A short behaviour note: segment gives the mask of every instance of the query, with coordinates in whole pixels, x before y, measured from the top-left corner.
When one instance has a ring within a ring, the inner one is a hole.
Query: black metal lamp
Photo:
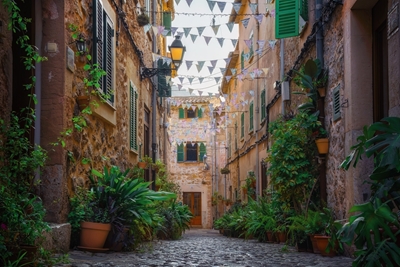
[[[156,68],[151,68],[141,67],[140,72],[141,79],[153,77],[155,75],[161,73],[167,75],[169,75],[172,69],[176,70],[177,71],[183,61],[183,57],[186,49],[183,45],[180,39],[180,35],[176,36],[175,35],[175,39],[168,48],[169,48],[172,61],[173,65],[174,63],[174,68],[169,68],[164,69]]]
[[[79,53],[84,54],[86,51],[86,40],[82,34],[79,34],[79,35],[75,42],[76,43],[76,47]]]

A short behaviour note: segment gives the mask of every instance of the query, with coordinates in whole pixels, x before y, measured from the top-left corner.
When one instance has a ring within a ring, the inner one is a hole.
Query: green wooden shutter
[[[169,83],[167,83],[166,75],[171,76],[171,71],[169,70],[164,72],[164,71],[159,73],[158,76],[158,86],[157,90],[158,90],[159,97],[171,97],[171,87]],[[170,67],[167,63],[163,63],[162,59],[161,61],[160,59],[158,62],[158,68],[161,69],[170,69]]]
[[[234,143],[235,141],[234,147],[235,145],[235,151],[237,151],[238,147],[238,143],[237,136],[238,134],[237,125],[238,127],[237,122],[235,122],[235,135],[234,133],[235,138]]]
[[[300,6],[299,0],[276,0],[276,6],[275,37],[278,39],[291,37],[299,35],[299,21],[300,11],[299,4]]]
[[[241,56],[241,70],[245,69],[244,68],[244,51],[242,51]]]
[[[263,121],[265,119],[266,115],[266,104],[265,93],[265,89],[261,91],[261,121]]]
[[[114,39],[114,31],[113,27],[112,22],[109,17],[105,14],[105,26],[104,38],[105,36],[103,59],[104,61],[103,68],[106,72],[103,83],[104,87],[103,91],[107,96],[107,101],[114,104],[114,91],[113,84],[114,62],[114,52],[113,54],[114,47],[113,43]]]
[[[201,108],[198,108],[198,118],[202,118],[202,112]]]
[[[137,135],[137,103],[138,95],[132,84],[130,86],[130,149],[137,151],[138,150]]]
[[[254,114],[254,104],[253,100],[250,104],[249,113],[249,129],[251,132],[254,128],[254,120],[253,122]]]
[[[341,117],[341,113],[340,109],[341,105],[340,100],[340,85],[338,85],[333,91],[333,121],[336,121],[340,119]]]
[[[179,119],[184,119],[185,117],[185,110],[183,108],[179,108]]]
[[[228,135],[227,150],[228,148],[228,158],[232,157],[231,156],[231,146],[232,148],[231,143],[231,132],[229,132]]]
[[[206,156],[206,146],[202,143],[200,143],[199,150],[200,150],[199,153],[199,157],[198,161],[202,162],[204,157],[205,154]]]
[[[184,145],[183,143],[177,146],[177,161],[179,162],[183,162],[184,160]]]
[[[163,12],[163,25],[167,31],[168,30],[169,30],[169,34],[168,32],[167,36],[171,36],[171,25],[172,17],[171,12]]]
[[[300,15],[303,19],[304,21],[308,21],[308,0],[299,0],[301,1],[300,6]]]
[[[94,46],[92,50],[93,52],[92,59],[94,64],[98,64],[102,69],[103,59],[103,13],[104,15],[102,4],[100,0],[93,0],[93,37],[94,41],[93,44]],[[98,83],[94,86],[103,92],[103,90],[102,79],[100,79]]]
[[[242,111],[241,118],[241,138],[245,137],[244,136],[244,114]]]

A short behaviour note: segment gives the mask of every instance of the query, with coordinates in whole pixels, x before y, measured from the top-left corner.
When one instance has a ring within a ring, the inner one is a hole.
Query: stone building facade
[[[269,122],[274,120],[279,114],[289,114],[304,100],[292,94],[289,100],[279,87],[274,88],[275,81],[289,81],[290,93],[298,89],[292,80],[292,69],[298,70],[309,59],[319,58],[329,74],[325,97],[319,97],[318,103],[320,118],[329,134],[329,152],[325,157],[321,157],[320,179],[327,203],[334,211],[338,220],[347,217],[349,209],[353,204],[363,202],[369,198],[368,185],[364,184],[373,167],[372,162],[367,160],[361,161],[357,168],[346,171],[339,168],[340,164],[349,153],[364,125],[368,125],[386,116],[399,116],[399,101],[400,35],[398,30],[400,18],[398,0],[357,0],[335,1],[321,0],[297,1],[301,4],[307,3],[306,9],[301,9],[296,12],[305,12],[308,18],[298,36],[280,39],[275,38],[275,27],[278,0],[272,1],[257,1],[258,14],[268,12],[260,24],[252,17],[245,28],[242,20],[252,12],[247,1],[235,0],[242,5],[239,13],[232,11],[231,20],[240,24],[239,41],[227,69],[235,68],[237,73],[242,73],[244,69],[250,72],[256,68],[264,70],[259,78],[239,80],[232,78],[228,83],[225,78],[222,87],[223,92],[229,95],[228,104],[235,95],[247,94],[251,89],[254,93],[254,111],[253,122],[255,132],[248,131],[251,117],[245,114],[244,137],[240,138],[240,119],[236,119],[237,126],[227,132],[232,137],[230,146],[235,148],[228,157],[232,178],[242,182],[246,170],[241,170],[243,166],[254,167],[258,181],[257,191],[260,195],[268,185],[263,173],[266,167],[261,162],[271,141],[265,135]],[[259,50],[255,40],[270,41],[270,46],[263,49],[261,54],[254,53],[255,56],[241,57],[241,53],[248,54],[249,48],[245,41],[251,39],[252,32],[254,37],[252,43]],[[235,109],[240,112],[247,112],[251,107]],[[225,77],[235,75],[228,71]],[[266,114],[262,114],[264,106]],[[297,2],[291,1],[293,5]]]
[[[217,216],[218,208],[212,204],[212,199],[213,193],[217,191],[222,192],[224,184],[220,177],[219,170],[225,161],[224,155],[225,145],[225,135],[224,131],[218,129],[218,121],[222,113],[218,114],[216,111],[221,107],[220,99],[216,97],[194,96],[174,96],[169,99],[169,104],[168,121],[166,126],[168,129],[168,141],[169,153],[167,159],[167,165],[169,173],[169,179],[179,184],[181,190],[181,194],[179,198],[183,203],[188,205],[195,217],[191,221],[191,227],[211,228],[213,220]],[[223,208],[221,204],[219,210]]]
[[[46,0],[44,1],[33,1],[29,4],[18,1],[23,17],[33,18],[28,27],[27,33],[41,55],[47,57],[46,61],[36,65],[34,73],[36,80],[34,92],[39,100],[35,108],[37,117],[32,142],[40,145],[48,151],[49,159],[40,178],[42,182],[38,190],[47,211],[46,220],[55,223],[66,223],[69,210],[69,200],[77,186],[87,185],[90,168],[102,170],[104,166],[116,165],[122,169],[133,168],[144,154],[158,158],[164,157],[166,133],[160,123],[165,115],[165,100],[157,96],[157,77],[149,78],[141,78],[141,68],[153,68],[153,51],[161,51],[162,56],[166,56],[166,38],[151,30],[147,32],[138,23],[137,18],[140,13],[147,12],[153,25],[163,25],[163,18],[160,11],[169,12],[169,24],[173,13],[173,1],[166,2],[137,0],[133,1],[100,0],[70,1]],[[15,42],[18,33],[13,33],[7,29],[8,15],[3,5],[0,4],[0,98],[0,118],[7,119],[11,111],[19,111],[28,101],[28,92],[22,87],[33,72],[24,71],[20,58],[24,54]],[[84,66],[89,63],[97,63],[107,74],[99,80],[100,88],[84,87],[84,79],[90,77]],[[91,96],[91,108],[92,114],[82,113],[77,102],[77,97],[85,94]],[[74,33],[82,34],[88,48],[86,55],[76,53]],[[87,126],[80,131],[74,125],[73,119],[82,116]],[[60,136],[65,143],[65,147],[53,144],[60,141]],[[145,178],[151,181],[155,176],[148,172]],[[91,94],[92,90],[102,90],[95,95]],[[102,93],[106,93],[108,97],[101,99]],[[147,7],[144,11],[138,7]],[[86,56],[91,54],[91,61]]]

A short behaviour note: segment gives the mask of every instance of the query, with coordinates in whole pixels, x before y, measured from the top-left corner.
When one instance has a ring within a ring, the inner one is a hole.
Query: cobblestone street
[[[70,251],[71,267],[91,267],[128,266],[225,266],[239,267],[240,266],[277,266],[286,267],[299,266],[338,267],[347,267],[351,266],[352,259],[341,256],[330,258],[323,257],[318,254],[296,252],[293,248],[289,247],[288,251],[282,252],[283,245],[277,244],[260,243],[255,240],[245,241],[242,239],[230,238],[220,235],[216,230],[199,229],[187,231],[184,235],[182,239],[177,241],[166,241],[154,242],[151,249],[145,252],[115,253],[94,253],[79,251]]]

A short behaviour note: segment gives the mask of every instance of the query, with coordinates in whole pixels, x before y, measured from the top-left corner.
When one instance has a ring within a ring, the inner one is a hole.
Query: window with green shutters
[[[251,132],[254,128],[254,120],[253,122],[254,116],[254,102],[252,102],[254,101],[250,102],[249,115],[249,129]]]
[[[100,68],[106,72],[106,75],[99,79],[99,90],[107,96],[107,100],[110,104],[114,104],[114,73],[115,69],[114,64],[114,31],[113,22],[103,8],[102,2],[99,0],[93,0],[93,39],[94,37],[93,62],[94,64],[98,64]]]
[[[260,101],[262,102],[260,104],[261,108],[261,121],[263,121],[266,117],[266,106],[265,89],[261,91]]]
[[[183,162],[184,160],[184,144],[182,143],[179,145],[177,145],[177,162]]]
[[[232,157],[231,156],[231,132],[229,132],[228,135],[227,148],[228,150],[227,155],[228,153],[228,158]]]
[[[202,112],[201,108],[198,108],[198,118],[202,118]]]
[[[138,121],[137,106],[138,96],[136,87],[131,83],[130,86],[130,149],[136,151],[138,150],[137,133],[137,119]]]
[[[305,24],[308,19],[308,0],[276,0],[276,10],[275,19],[276,17],[275,26],[275,37],[278,39],[291,37],[298,36],[301,32]]]
[[[200,107],[196,110],[198,111],[196,112],[191,109],[189,109],[179,108],[179,119],[192,118],[196,118],[196,114],[198,118],[202,118],[203,116],[203,112]]]
[[[243,138],[244,136],[244,114],[242,111],[241,116],[241,136],[239,137]]]
[[[241,56],[241,70],[245,69],[244,68],[244,62],[245,61],[244,57],[245,59],[244,55],[244,51],[242,51]]]
[[[197,159],[201,162],[203,161],[204,157],[205,154],[206,156],[206,146],[202,143],[200,143],[199,150],[199,159]]]

